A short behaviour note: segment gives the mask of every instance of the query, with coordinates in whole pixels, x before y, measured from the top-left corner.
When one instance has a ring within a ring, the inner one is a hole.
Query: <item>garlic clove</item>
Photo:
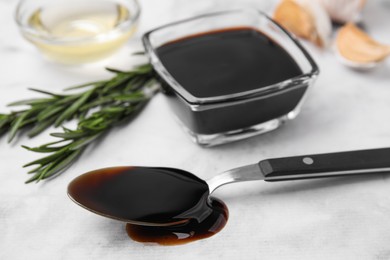
[[[308,9],[314,18],[315,26],[317,33],[318,36],[322,43],[323,44],[319,46],[325,47],[329,44],[332,32],[332,25],[329,16],[324,8],[319,4],[312,0],[294,0],[299,2],[300,4]]]
[[[321,4],[326,10],[329,15],[333,21],[341,23],[354,22],[358,21],[361,12],[365,5],[366,0],[314,0]]]
[[[348,23],[340,29],[336,38],[336,47],[338,52],[340,56],[347,60],[357,63],[365,64],[379,62],[383,60],[390,55],[390,45],[386,45],[379,43],[373,39],[367,34],[352,23]]]
[[[329,18],[322,6],[310,0],[283,0],[276,8],[273,16],[275,20],[288,30],[298,36],[313,42],[320,47],[326,46],[331,33],[331,23]]]
[[[280,5],[278,5],[274,13],[274,19],[287,29],[297,35],[297,36],[316,41],[317,39],[314,22],[312,17],[308,11],[303,8],[297,3],[293,1],[282,1]]]

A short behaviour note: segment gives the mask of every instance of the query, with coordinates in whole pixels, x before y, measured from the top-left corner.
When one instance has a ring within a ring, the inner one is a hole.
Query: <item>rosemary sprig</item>
[[[74,119],[78,121],[77,128],[73,130],[62,127],[63,132],[54,133],[50,135],[61,139],[58,141],[42,145],[34,148],[22,146],[30,151],[50,154],[42,158],[26,164],[24,167],[35,165],[39,166],[28,172],[33,175],[26,183],[43,180],[61,172],[73,163],[89,144],[106,132],[115,125],[127,119],[132,119],[140,112],[157,90],[153,84],[155,80],[150,64],[146,64],[129,71],[107,69],[116,75],[109,80],[93,82],[69,88],[73,89],[88,88],[84,92],[73,94],[56,94],[35,89],[32,91],[43,93],[49,97],[43,98],[38,98],[13,102],[10,106],[28,105],[27,109],[12,112],[8,114],[0,114],[0,135],[9,132],[8,141],[12,141],[16,135],[24,130],[29,129],[28,136],[32,137],[37,135],[49,127],[54,125],[55,127],[62,126],[64,122]]]

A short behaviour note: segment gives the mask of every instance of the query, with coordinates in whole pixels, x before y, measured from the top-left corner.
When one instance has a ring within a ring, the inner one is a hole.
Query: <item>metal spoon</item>
[[[71,199],[81,206],[97,214],[138,225],[163,226],[182,224],[191,219],[196,219],[200,222],[208,216],[212,210],[208,203],[210,195],[218,188],[229,183],[260,180],[269,181],[277,181],[357,175],[361,174],[390,173],[390,148],[377,149],[344,152],[324,154],[308,155],[263,160],[258,163],[241,167],[224,172],[210,179],[206,182],[191,173],[182,170],[170,168],[136,167],[119,167],[100,170],[87,173],[78,177],[69,184],[68,193]],[[170,184],[164,186],[164,182]]]

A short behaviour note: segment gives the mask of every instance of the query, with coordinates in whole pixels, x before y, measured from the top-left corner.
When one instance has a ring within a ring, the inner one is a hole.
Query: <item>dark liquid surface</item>
[[[226,206],[221,202],[215,199],[208,203],[209,190],[207,183],[190,173],[182,170],[169,168],[127,167],[117,167],[97,170],[82,175],[74,179],[68,186],[68,194],[79,205],[91,211],[104,216],[128,222],[127,231],[130,237],[137,241],[144,242],[154,242],[162,244],[180,244],[211,236],[223,228],[227,220],[228,215]]]
[[[194,219],[189,220],[189,222],[177,226],[167,227],[159,227],[143,226],[131,224],[126,224],[126,230],[130,238],[136,241],[146,243],[157,243],[161,245],[175,245],[184,244],[212,236],[222,230],[226,224],[228,219],[228,210],[225,204],[221,201],[211,197],[211,207],[213,210],[209,216],[199,223]]]
[[[68,188],[68,192],[71,198],[86,208],[103,215],[130,222],[161,223],[163,224],[185,220],[190,217],[195,218],[203,216],[198,216],[199,212],[207,212],[209,208],[206,203],[206,199],[209,193],[208,187],[205,181],[188,172],[182,170],[169,168],[127,167],[117,167],[98,170],[81,175],[71,182]],[[193,212],[187,218],[184,212]]]
[[[188,92],[197,97],[211,97],[237,93],[260,88],[273,84],[301,75],[302,71],[292,57],[281,47],[271,39],[260,32],[253,29],[252,28],[235,28],[196,35],[178,40],[164,45],[158,48],[157,52],[159,57],[163,64],[176,81],[184,87]]]

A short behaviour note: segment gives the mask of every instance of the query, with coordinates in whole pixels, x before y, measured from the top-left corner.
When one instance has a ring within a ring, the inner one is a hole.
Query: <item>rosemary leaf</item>
[[[140,52],[135,52],[131,54],[135,56],[138,55],[145,55],[145,52],[143,51],[138,51]]]
[[[131,75],[128,75],[118,74],[116,78],[112,81],[105,85],[104,89],[103,90],[104,93],[108,92],[112,89],[117,87],[129,80],[131,77]]]
[[[43,169],[43,166],[39,166],[27,172],[29,174],[33,174],[31,173],[38,172],[42,167]]]
[[[79,85],[66,88],[64,89],[67,90],[71,90],[78,89],[90,86],[100,86],[98,85],[103,84],[107,81],[95,81],[97,82],[92,82],[81,84]]]
[[[10,116],[4,114],[0,114],[0,129],[4,128],[8,123],[9,125],[12,121],[12,115]]]
[[[16,106],[29,105],[46,104],[48,103],[46,102],[50,102],[54,99],[48,98],[43,98],[39,99],[35,98],[36,99],[28,99],[15,102],[9,104],[6,106]]]
[[[93,102],[89,102],[81,107],[80,108],[79,110],[82,112],[87,111],[95,107],[103,105],[108,103],[112,103],[113,99],[112,97],[104,97],[106,98],[101,98]]]
[[[54,153],[50,155],[39,159],[31,162],[27,164],[26,164],[22,167],[26,167],[34,165],[44,165],[49,163],[54,160],[55,160],[61,156],[68,150],[67,147],[63,147],[65,148],[56,149]],[[34,148],[29,148],[32,149]]]
[[[79,149],[72,152],[64,159],[60,160],[59,159],[54,163],[54,167],[50,167],[52,168],[49,170],[42,176],[44,180],[45,179],[48,178],[60,172],[71,165],[77,158],[82,152],[84,150]]]
[[[50,106],[40,112],[37,117],[38,122],[39,121],[43,121],[48,118],[51,117],[60,112],[65,108],[62,106],[54,107]]]
[[[38,169],[37,171],[33,171],[27,172],[30,174],[35,173],[33,177],[32,177],[26,181],[24,182],[27,184],[32,182],[38,179],[41,173]]]
[[[100,134],[96,134],[96,135],[88,137],[89,138],[82,139],[72,143],[68,147],[69,150],[78,150],[82,147],[86,146],[87,145],[93,141],[100,136],[98,135]]]
[[[55,117],[52,117],[43,122],[39,122],[39,120],[38,119],[39,124],[35,124],[35,125],[28,133],[28,137],[32,138],[38,135],[48,128],[53,124],[56,119]]]
[[[108,67],[106,67],[106,71],[107,70],[114,73],[121,74],[127,74],[125,73],[127,72],[116,69]]]
[[[29,111],[25,111],[27,112],[23,112],[21,116],[19,116],[12,124],[12,128],[11,126],[10,133],[8,138],[8,142],[11,142],[12,140],[15,136],[17,132],[22,124],[24,119],[27,117],[28,117],[29,113],[32,113]]]
[[[56,137],[62,138],[66,140],[70,140],[78,138],[81,138],[87,136],[88,134],[87,132],[77,131],[67,131],[63,133],[54,133],[50,134],[51,136]]]
[[[47,147],[43,146],[37,147],[32,148],[27,146],[22,145],[22,147],[30,151],[40,153],[51,153],[57,151],[57,150],[65,147],[61,146],[63,147]]]
[[[50,92],[38,89],[33,88],[29,88],[29,90],[40,93],[48,95],[53,97],[58,98],[64,97],[64,95],[58,94],[57,94]]]
[[[55,126],[59,126],[66,120],[70,119],[77,111],[87,100],[93,92],[93,90],[90,90],[86,92],[74,103],[64,112],[59,116],[55,122]]]

